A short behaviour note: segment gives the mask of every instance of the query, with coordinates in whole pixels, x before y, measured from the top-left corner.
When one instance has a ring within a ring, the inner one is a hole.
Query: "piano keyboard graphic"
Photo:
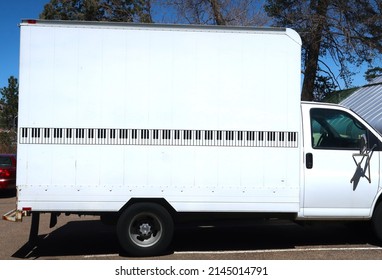
[[[267,147],[298,148],[298,132],[266,131],[258,131],[194,130],[154,129],[115,129],[93,128],[20,128],[19,144],[50,144],[73,145],[140,145],[195,146],[221,146],[244,147]]]

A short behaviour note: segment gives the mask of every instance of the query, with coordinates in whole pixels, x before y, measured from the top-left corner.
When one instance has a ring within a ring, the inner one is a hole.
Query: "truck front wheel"
[[[382,203],[379,203],[374,211],[372,219],[373,226],[376,237],[382,242]]]
[[[117,226],[117,235],[121,246],[130,256],[151,256],[164,253],[170,244],[171,243],[174,229],[173,220],[171,216],[165,208],[158,204],[152,203],[137,203],[130,206],[123,212],[118,221]]]

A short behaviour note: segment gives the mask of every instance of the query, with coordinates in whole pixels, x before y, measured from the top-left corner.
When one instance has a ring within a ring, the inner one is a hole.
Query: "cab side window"
[[[323,109],[312,109],[310,113],[311,117],[311,135],[313,148],[320,149],[332,149],[355,150],[359,149],[361,135],[367,135],[367,129],[352,116],[345,112],[339,110]]]

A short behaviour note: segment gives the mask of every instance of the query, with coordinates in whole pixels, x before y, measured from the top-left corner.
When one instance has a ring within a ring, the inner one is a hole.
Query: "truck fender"
[[[371,219],[374,215],[375,211],[379,204],[380,205],[382,202],[382,188],[380,187],[376,196],[375,197],[373,204],[370,210],[370,217]]]
[[[160,205],[166,209],[169,213],[174,218],[177,212],[176,211],[172,205],[164,198],[132,198],[118,211],[119,215],[125,211],[128,207],[136,203],[155,203]]]

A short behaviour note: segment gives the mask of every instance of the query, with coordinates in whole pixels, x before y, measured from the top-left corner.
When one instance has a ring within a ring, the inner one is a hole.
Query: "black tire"
[[[380,243],[381,241],[382,243],[382,203],[379,203],[376,207],[373,214],[372,221],[374,232]]]
[[[153,256],[165,253],[172,240],[174,228],[173,220],[171,216],[165,208],[158,204],[152,203],[137,203],[130,206],[123,212],[118,221],[117,226],[117,235],[121,246],[126,253],[131,256],[137,256],[141,257],[146,256]]]

